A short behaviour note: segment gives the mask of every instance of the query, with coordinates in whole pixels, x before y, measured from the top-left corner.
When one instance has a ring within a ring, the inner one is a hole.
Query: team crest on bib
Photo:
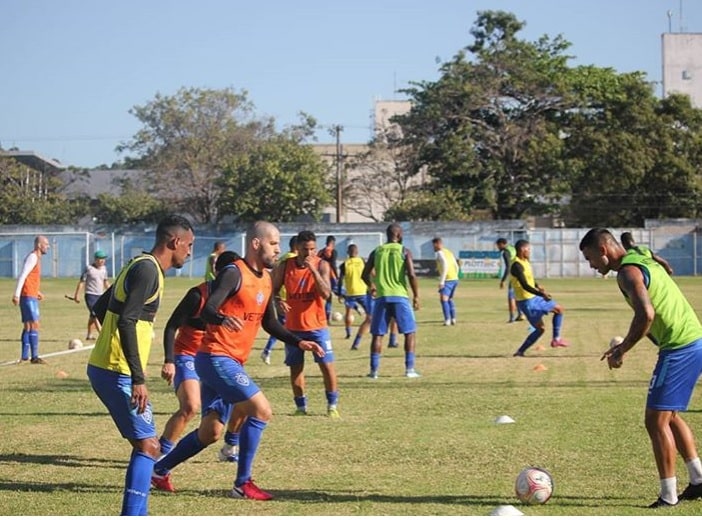
[[[241,386],[249,386],[250,382],[250,381],[247,375],[243,373],[240,373],[236,374],[235,379],[236,383]]]
[[[185,366],[187,370],[191,371],[195,370],[194,362],[192,361],[186,361]]]
[[[260,290],[256,295],[256,301],[258,305],[261,305],[263,303],[264,299],[264,295]]]

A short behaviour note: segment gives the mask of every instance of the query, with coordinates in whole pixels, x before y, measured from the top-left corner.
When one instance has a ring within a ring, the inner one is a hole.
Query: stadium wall
[[[457,222],[402,222],[405,245],[412,251],[420,275],[434,276],[432,239],[437,236],[442,238],[445,246],[458,256],[461,251],[495,251],[494,241],[503,236],[512,244],[522,238],[529,239],[532,247],[531,261],[537,278],[585,277],[596,275],[580,255],[578,243],[588,229],[560,228],[530,228],[521,220],[503,221]],[[38,234],[45,234],[52,248],[42,262],[42,276],[78,278],[96,250],[101,249],[108,254],[107,266],[111,277],[132,257],[153,246],[154,228],[137,228],[114,230],[59,227],[0,226],[0,277],[17,277],[26,254],[32,250],[34,237]],[[668,221],[647,221],[644,228],[610,229],[617,238],[622,231],[631,231],[637,243],[647,245],[670,262],[676,275],[692,276],[702,272],[702,227],[697,220],[680,219]],[[327,235],[335,235],[340,262],[346,257],[347,246],[352,242],[358,245],[361,256],[367,257],[372,249],[385,241],[385,233],[388,223],[312,223],[279,224],[281,232],[281,250],[286,252],[289,238],[302,229],[310,229],[316,233],[319,247],[323,247]],[[196,227],[196,237],[191,260],[180,270],[169,270],[166,276],[182,276],[197,278],[204,276],[206,260],[215,241],[223,240],[231,251],[243,252],[245,228],[241,227],[201,227]]]

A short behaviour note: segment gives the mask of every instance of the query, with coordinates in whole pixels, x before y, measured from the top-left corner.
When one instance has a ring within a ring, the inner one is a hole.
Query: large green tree
[[[136,152],[138,162],[150,172],[151,192],[172,208],[190,213],[198,222],[213,223],[221,221],[221,188],[219,180],[223,172],[234,159],[244,155],[260,141],[275,134],[273,119],[256,117],[253,105],[245,91],[238,92],[230,88],[220,90],[191,88],[182,88],[175,95],[167,96],[158,93],[153,100],[142,106],[136,106],[129,111],[144,125],[131,140],[118,146],[118,151]]]
[[[261,219],[277,222],[288,222],[303,218],[319,220],[322,209],[331,201],[324,182],[327,171],[326,165],[311,147],[300,142],[299,136],[289,133],[255,143],[245,154],[240,154],[232,158],[224,171],[218,186],[222,191],[220,202],[224,211],[242,221],[248,221]]]
[[[516,218],[548,208],[552,198],[564,190],[565,185],[560,164],[561,148],[556,121],[558,114],[571,106],[566,51],[570,44],[559,36],[552,39],[544,36],[534,43],[521,40],[515,35],[525,26],[510,13],[499,11],[481,11],[471,32],[475,41],[440,68],[441,77],[436,81],[417,83],[405,91],[413,99],[413,107],[409,114],[395,118],[405,133],[404,144],[417,155],[414,164],[424,166],[435,187],[450,187],[459,194],[465,211],[489,210],[494,218]]]

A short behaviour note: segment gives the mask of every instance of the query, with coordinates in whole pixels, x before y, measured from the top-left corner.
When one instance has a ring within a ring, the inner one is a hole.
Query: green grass
[[[151,493],[151,515],[486,515],[499,504],[513,504],[528,515],[645,515],[655,513],[644,508],[658,495],[658,480],[643,421],[646,390],[656,351],[647,341],[638,345],[618,371],[609,371],[599,358],[611,337],[625,332],[632,316],[612,279],[545,280],[548,289],[566,309],[564,335],[572,344],[568,349],[532,348],[525,359],[511,356],[528,332],[526,323],[506,324],[506,296],[495,280],[465,281],[458,286],[458,326],[443,327],[434,280],[421,281],[417,368],[424,376],[413,381],[403,378],[403,350],[384,350],[379,380],[367,380],[369,339],[364,340],[362,351],[350,351],[341,325],[332,326],[340,385],[340,422],[327,419],[320,371],[310,363],[307,369],[311,416],[296,418],[280,343],[273,353],[273,365],[265,366],[258,357],[266,337],[260,335],[247,367],[273,405],[274,416],[266,431],[253,468],[258,484],[277,495],[270,503],[226,499],[235,471],[234,465],[216,462],[217,443],[173,472],[178,494]],[[120,509],[125,469],[130,450],[90,388],[85,373],[87,351],[46,358],[50,365],[0,366],[0,515],[116,515]],[[85,338],[86,309],[62,297],[73,290],[76,280],[43,280],[41,353],[64,351],[70,338]],[[156,322],[157,337],[149,364],[148,383],[159,431],[178,404],[173,393],[158,376],[162,360],[161,330],[171,311],[194,280],[168,278],[164,302]],[[547,506],[520,506],[512,491],[518,471],[529,464],[545,466],[555,478],[555,494]],[[0,280],[0,289],[7,299],[0,324],[0,363],[19,357],[20,312],[9,303],[14,280]],[[679,282],[697,310],[702,308],[702,279],[680,278]],[[695,395],[686,417],[699,439],[702,435],[702,401]],[[683,504],[665,514],[702,515],[702,502]],[[516,424],[495,425],[495,417],[505,414],[515,418]],[[679,490],[687,484],[687,472],[679,461]],[[533,370],[540,363],[548,370]]]

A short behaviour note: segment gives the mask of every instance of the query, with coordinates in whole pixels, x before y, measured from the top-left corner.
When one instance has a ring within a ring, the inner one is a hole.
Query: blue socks
[[[175,445],[174,443],[164,437],[159,438],[160,450],[163,455],[167,455],[172,450]]]
[[[450,320],[451,315],[450,312],[450,308],[449,301],[447,301],[441,300],[441,305],[444,318],[445,322],[446,321]]]
[[[390,333],[389,336],[389,341],[388,345],[391,346],[397,346],[397,334],[393,333]]]
[[[240,441],[240,433],[238,432],[235,433],[227,431],[225,434],[224,439],[225,443],[232,446],[238,446]]]
[[[452,299],[448,301],[449,307],[449,312],[451,320],[456,318],[456,312],[455,303],[453,299]]]
[[[361,342],[362,337],[361,336],[360,334],[357,334],[352,344],[351,348],[353,349],[357,349]]]
[[[31,358],[33,359],[38,358],[39,334],[38,330],[28,330],[28,335],[31,351]]]
[[[381,354],[377,353],[371,352],[370,357],[370,371],[373,373],[378,371],[380,360]]]
[[[29,330],[23,330],[21,336],[21,360],[29,360],[30,349]]]
[[[563,321],[563,315],[561,314],[555,314],[554,313],[552,322],[553,326],[553,339],[559,338],[560,337],[560,333]]]
[[[153,469],[157,474],[162,476],[166,474],[175,467],[181,463],[202,451],[206,446],[201,443],[198,437],[198,430],[196,429],[181,439],[170,452],[170,453],[156,463]]]
[[[306,410],[307,406],[307,397],[305,395],[298,397],[294,397],[294,401],[297,408],[301,410]]]
[[[148,514],[148,501],[151,483],[151,477],[155,461],[149,456],[144,453],[133,450],[127,471],[125,481],[125,487],[123,499],[121,516],[144,516]]]
[[[336,406],[338,403],[339,393],[338,391],[334,391],[330,392],[325,392],[325,393],[328,405],[329,406]]]
[[[534,328],[534,329],[519,348],[518,351],[519,353],[523,353],[530,347],[540,338],[543,333],[544,332],[539,329]]]
[[[414,369],[415,363],[415,353],[413,352],[406,352],[405,355],[405,365],[406,369]]]
[[[240,486],[251,479],[251,468],[262,436],[263,430],[267,427],[267,422],[254,417],[248,417],[244,423],[241,430],[240,438],[239,459],[237,469],[237,476],[234,485]]]
[[[270,354],[276,342],[277,341],[275,337],[271,336],[270,336],[264,347],[263,351],[266,355]]]

